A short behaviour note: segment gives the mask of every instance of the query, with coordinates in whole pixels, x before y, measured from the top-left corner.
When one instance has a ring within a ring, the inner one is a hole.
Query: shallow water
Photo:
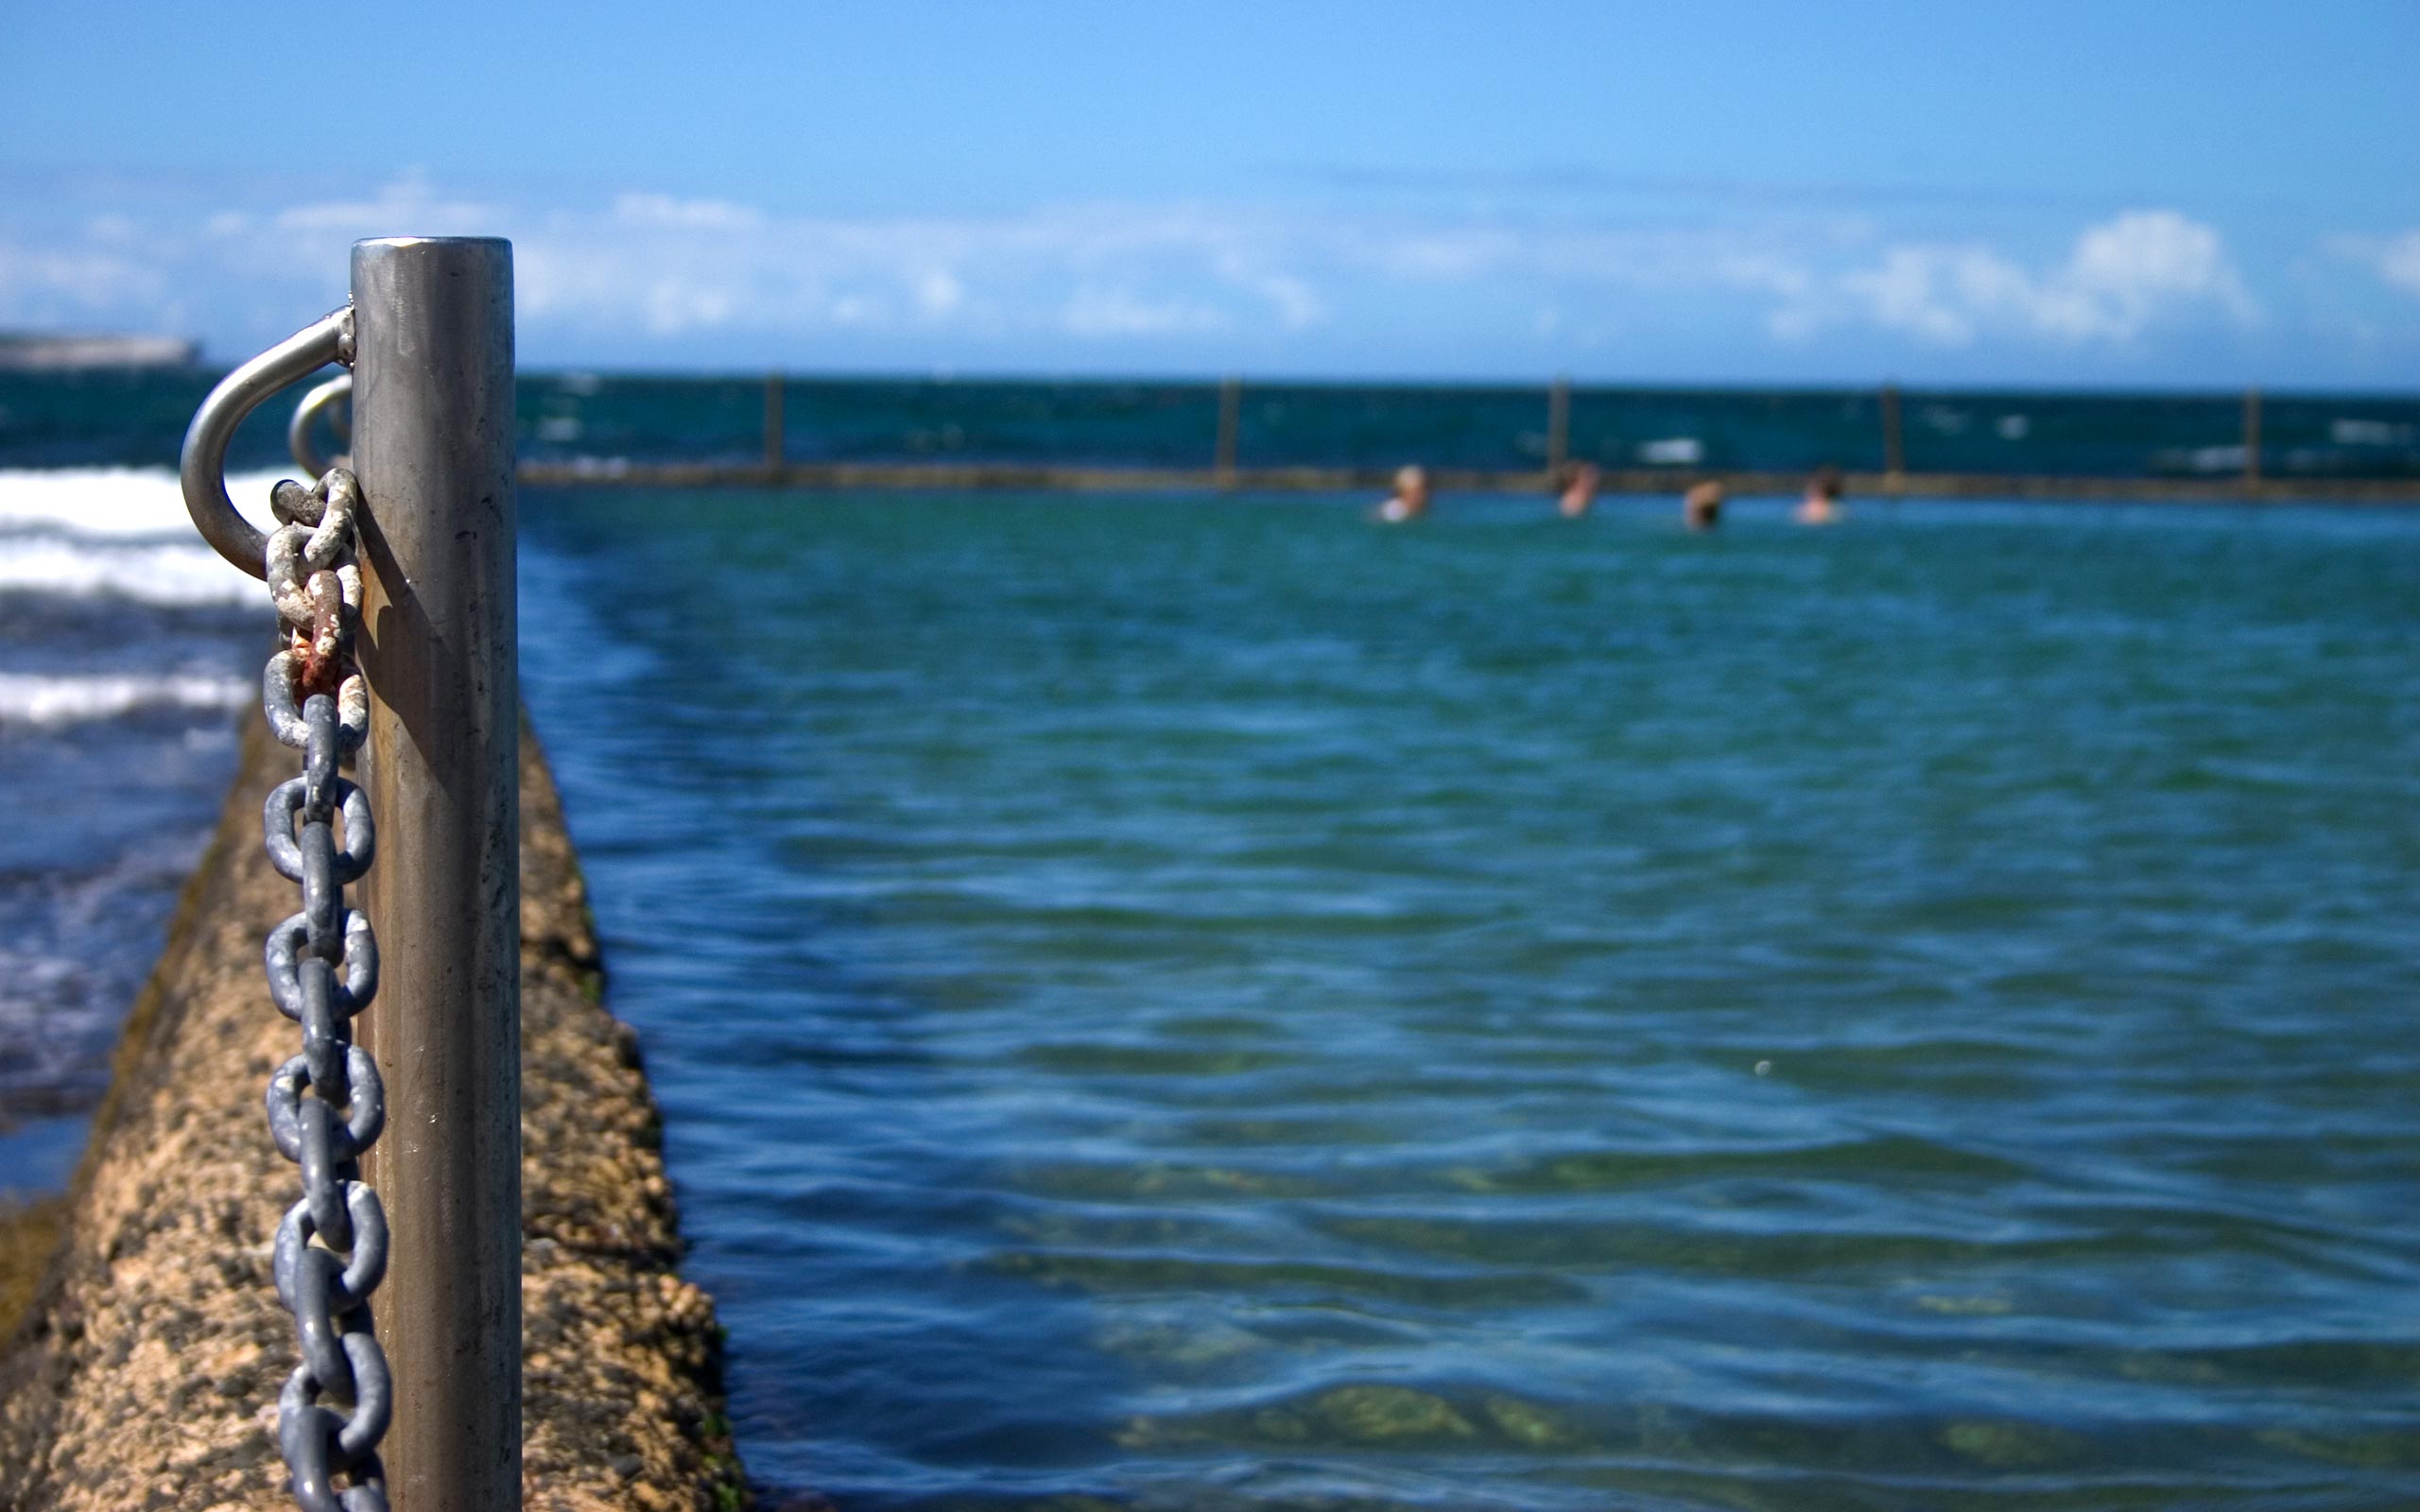
[[[2330,511],[1864,508],[1841,531],[1802,533],[1753,509],[1710,540],[1626,507],[1562,526],[1527,503],[1461,503],[1423,528],[1377,532],[1343,502],[620,494],[526,496],[524,676],[589,869],[620,1011],[643,1030],[700,1280],[722,1302],[741,1450],[760,1479],[833,1494],[843,1507],[2386,1507],[2420,1501],[2420,518]]]

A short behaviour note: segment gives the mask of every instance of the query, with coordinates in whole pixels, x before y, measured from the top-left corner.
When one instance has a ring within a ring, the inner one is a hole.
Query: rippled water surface
[[[1752,511],[1711,540],[1619,507],[1565,526],[1526,503],[1461,503],[1423,528],[1378,532],[1343,502],[616,494],[527,497],[525,677],[588,864],[620,1009],[644,1030],[702,1280],[730,1324],[735,1420],[753,1472],[856,1508],[2391,1507],[2420,1494],[2420,519],[2320,511],[1868,508],[1838,532],[1802,532]]]
[[[111,470],[43,472],[0,469],[0,1195],[61,1187],[82,1143],[89,1111],[108,1085],[110,1049],[130,1001],[151,968],[175,894],[200,853],[233,765],[236,709],[253,701],[272,619],[258,583],[220,562],[195,534],[168,474]],[[247,496],[266,495],[268,479],[238,477]]]

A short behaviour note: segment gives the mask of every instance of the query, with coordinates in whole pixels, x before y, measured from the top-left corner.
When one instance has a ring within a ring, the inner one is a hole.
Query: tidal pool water
[[[721,1301],[736,1433],[754,1475],[856,1508],[2386,1508],[2420,1499],[2420,516],[2357,511],[1868,506],[1827,533],[1749,508],[1717,536],[1687,537],[1661,506],[1555,523],[1532,501],[1454,501],[1420,528],[1373,529],[1350,501],[602,492],[526,495],[524,678],[589,870],[618,1010],[643,1031],[700,1279]]]

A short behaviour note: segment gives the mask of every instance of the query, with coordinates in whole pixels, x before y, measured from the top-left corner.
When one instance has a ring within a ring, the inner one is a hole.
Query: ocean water
[[[784,454],[800,462],[1011,462],[1207,468],[1215,455],[1218,388],[1199,382],[793,377],[786,385]],[[2236,476],[2245,469],[2242,395],[1909,389],[1902,394],[1903,446],[1910,470],[2109,476]],[[1430,466],[1505,471],[1541,468],[1549,453],[1547,387],[1247,382],[1238,400],[1237,458],[1243,466]],[[1825,464],[1878,472],[1885,463],[1877,390],[1579,387],[1569,394],[1568,455],[1612,466],[1793,471]],[[763,378],[524,373],[517,394],[521,454],[543,461],[755,462],[765,455]],[[217,374],[200,369],[0,376],[0,469],[172,462],[190,417]],[[2420,396],[2272,394],[2262,404],[2262,468],[2272,477],[2420,476]],[[281,466],[289,402],[277,401],[242,427],[229,453],[238,467]]]
[[[641,1029],[700,1280],[722,1304],[738,1440],[758,1479],[859,1508],[2394,1508],[2420,1494],[2420,515],[2385,510],[1856,505],[1841,529],[1805,532],[1754,500],[1695,538],[1659,503],[1551,522],[1535,500],[1449,498],[1419,527],[1377,530],[1355,499],[525,491],[523,678],[587,865],[618,1011]],[[121,1017],[222,792],[268,627],[258,588],[193,540],[165,471],[0,472],[0,1188],[62,1181]]]
[[[233,765],[235,709],[257,699],[257,662],[266,656],[270,628],[258,583],[223,563],[197,537],[164,471],[93,470],[0,471],[0,796],[9,816],[0,825],[0,1191],[57,1188],[79,1151],[85,1116],[107,1086],[107,1059],[118,1024],[155,955],[175,893],[199,853]],[[269,477],[237,477],[238,491],[266,500]]]
[[[2420,517],[2319,510],[1869,507],[1828,533],[1751,507],[1708,538],[1644,507],[1562,524],[1528,500],[1456,500],[1420,528],[1373,528],[1351,500],[532,493],[526,498],[526,679],[593,884],[618,1008],[643,1032],[701,1280],[722,1303],[737,1436],[755,1475],[860,1508],[2387,1508],[2420,1493]]]

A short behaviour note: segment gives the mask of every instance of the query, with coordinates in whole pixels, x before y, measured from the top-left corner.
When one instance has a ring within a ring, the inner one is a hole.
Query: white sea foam
[[[42,726],[57,726],[113,718],[146,708],[225,709],[238,707],[256,693],[241,679],[188,674],[97,674],[49,676],[0,673],[0,724],[23,722]]]
[[[2410,444],[2413,438],[2413,427],[2377,420],[2337,419],[2330,422],[2330,439],[2339,446],[2387,446]]]
[[[2191,449],[2179,454],[2172,451],[2161,455],[2165,456],[2181,455],[2186,467],[2197,473],[2217,473],[2241,472],[2247,464],[2247,449],[2241,444],[2210,446]]]
[[[82,537],[152,537],[198,540],[174,472],[168,469],[66,468],[46,470],[0,469],[0,526],[48,526]],[[288,471],[232,474],[228,479],[229,494],[246,514],[264,526],[268,522],[268,498],[275,481],[297,474]]]
[[[61,469],[42,471],[0,469],[0,592],[35,592],[80,597],[112,595],[155,605],[251,605],[264,600],[259,581],[231,566],[199,539],[185,509],[176,476],[165,469]],[[231,493],[260,522],[267,520],[266,499],[279,473],[248,473],[230,478]]]
[[[49,537],[0,537],[0,593],[31,592],[79,597],[113,596],[160,606],[267,605],[267,595],[259,581],[232,567],[205,544],[124,544],[78,541]]]
[[[1695,466],[1703,460],[1704,454],[1703,442],[1694,437],[1678,437],[1647,441],[1638,447],[1637,454],[1641,461],[1650,465]]]

